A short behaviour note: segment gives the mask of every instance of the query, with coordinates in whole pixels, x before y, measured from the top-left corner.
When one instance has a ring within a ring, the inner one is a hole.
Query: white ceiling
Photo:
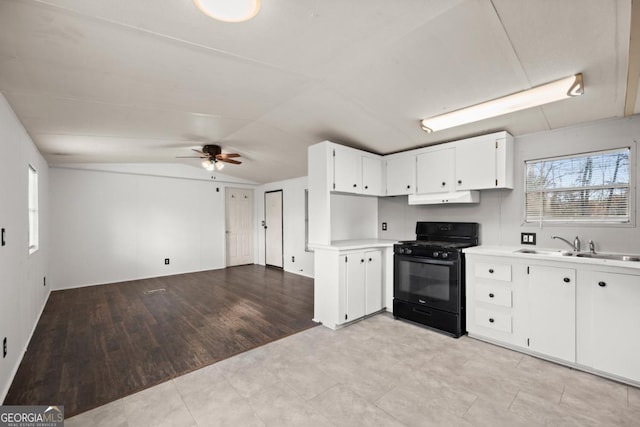
[[[262,9],[254,20],[239,24],[220,23],[201,14],[192,1],[124,0],[0,0],[0,89],[50,164],[81,162],[183,162],[199,167],[198,159],[175,159],[206,143],[219,143],[226,152],[241,152],[244,164],[225,168],[225,174],[262,183],[305,175],[307,146],[326,139],[383,154],[503,129],[518,135],[624,114],[629,59],[631,0],[401,0],[262,0]],[[582,71],[585,84],[584,96],[431,134],[421,132],[418,120],[538,85]]]

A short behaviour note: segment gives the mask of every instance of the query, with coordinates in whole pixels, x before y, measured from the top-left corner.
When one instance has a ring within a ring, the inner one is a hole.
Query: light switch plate
[[[522,232],[521,235],[521,244],[530,245],[536,245],[536,233]]]

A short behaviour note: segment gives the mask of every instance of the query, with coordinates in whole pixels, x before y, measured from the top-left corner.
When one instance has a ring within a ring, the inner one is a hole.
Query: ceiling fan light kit
[[[204,145],[201,150],[191,149],[199,154],[196,156],[175,156],[178,158],[198,158],[203,159],[201,163],[202,167],[208,171],[212,171],[216,169],[219,171],[223,169],[226,163],[241,164],[241,162],[232,158],[242,157],[237,153],[222,153],[221,147],[218,145]]]
[[[472,106],[422,120],[420,124],[422,129],[429,133],[466,124],[549,103],[581,95],[584,93],[582,74],[578,73],[574,75],[545,84],[523,91]]]
[[[194,2],[201,12],[212,18],[220,21],[234,23],[243,22],[251,19],[256,16],[260,9],[260,0],[194,0]]]

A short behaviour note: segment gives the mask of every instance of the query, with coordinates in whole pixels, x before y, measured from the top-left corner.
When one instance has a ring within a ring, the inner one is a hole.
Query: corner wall
[[[50,279],[44,287],[44,279],[47,275],[50,248],[49,231],[49,168],[4,97],[0,94],[0,227],[6,229],[6,246],[0,246],[0,402],[3,402],[49,294],[50,288]],[[38,171],[39,197],[39,250],[29,255],[28,243],[28,168],[30,164]],[[2,340],[7,337],[7,357],[2,357]]]
[[[638,144],[636,140],[640,139],[640,114],[628,118],[603,120],[570,127],[527,135],[515,138],[514,169],[514,190],[490,190],[480,191],[480,204],[408,206],[406,197],[379,198],[379,222],[388,222],[388,230],[379,232],[380,238],[404,240],[415,238],[415,221],[464,221],[480,223],[480,243],[484,245],[520,246],[520,232],[537,232],[537,247],[566,249],[565,244],[550,237],[557,234],[572,241],[577,234],[586,246],[587,240],[594,240],[597,251],[640,253],[640,230],[639,226],[640,216],[637,211],[639,180],[638,172],[632,175],[632,212],[633,224],[621,225],[543,225],[524,223],[524,162],[528,160],[630,146],[632,151],[633,172],[638,170]]]
[[[225,223],[224,197],[226,185],[244,186],[226,181],[212,180],[204,170],[183,165],[91,165],[80,168],[51,168],[51,210],[52,236],[56,249],[51,258],[51,276],[53,289],[60,289],[124,281],[204,270],[224,268],[226,264]],[[165,257],[170,259],[169,265],[164,264]]]

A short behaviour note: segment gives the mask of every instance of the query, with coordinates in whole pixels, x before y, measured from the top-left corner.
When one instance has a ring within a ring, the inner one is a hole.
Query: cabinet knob
[[[489,297],[492,298],[494,298],[494,294],[493,293],[489,293]]]
[[[495,273],[494,272],[494,269],[490,269],[487,271],[491,274]]]
[[[459,185],[462,184],[462,180],[458,180],[457,182]]]
[[[353,184],[354,189],[356,186],[357,188],[357,184]]]
[[[361,263],[364,263],[365,260],[363,259],[361,259]]]
[[[606,286],[606,282],[601,281],[597,284],[601,287],[605,287]]]
[[[566,283],[569,283],[570,282],[570,278],[566,277],[562,280]]]
[[[442,182],[442,184],[440,185],[445,186],[446,184],[446,182]]]
[[[406,188],[409,189],[412,187],[409,185],[407,185]]]
[[[494,319],[493,318],[489,318],[489,322],[492,323],[494,323]]]
[[[368,189],[368,186],[366,185],[363,187],[366,189]]]
[[[369,258],[368,261],[371,262],[372,262],[372,258]]]

